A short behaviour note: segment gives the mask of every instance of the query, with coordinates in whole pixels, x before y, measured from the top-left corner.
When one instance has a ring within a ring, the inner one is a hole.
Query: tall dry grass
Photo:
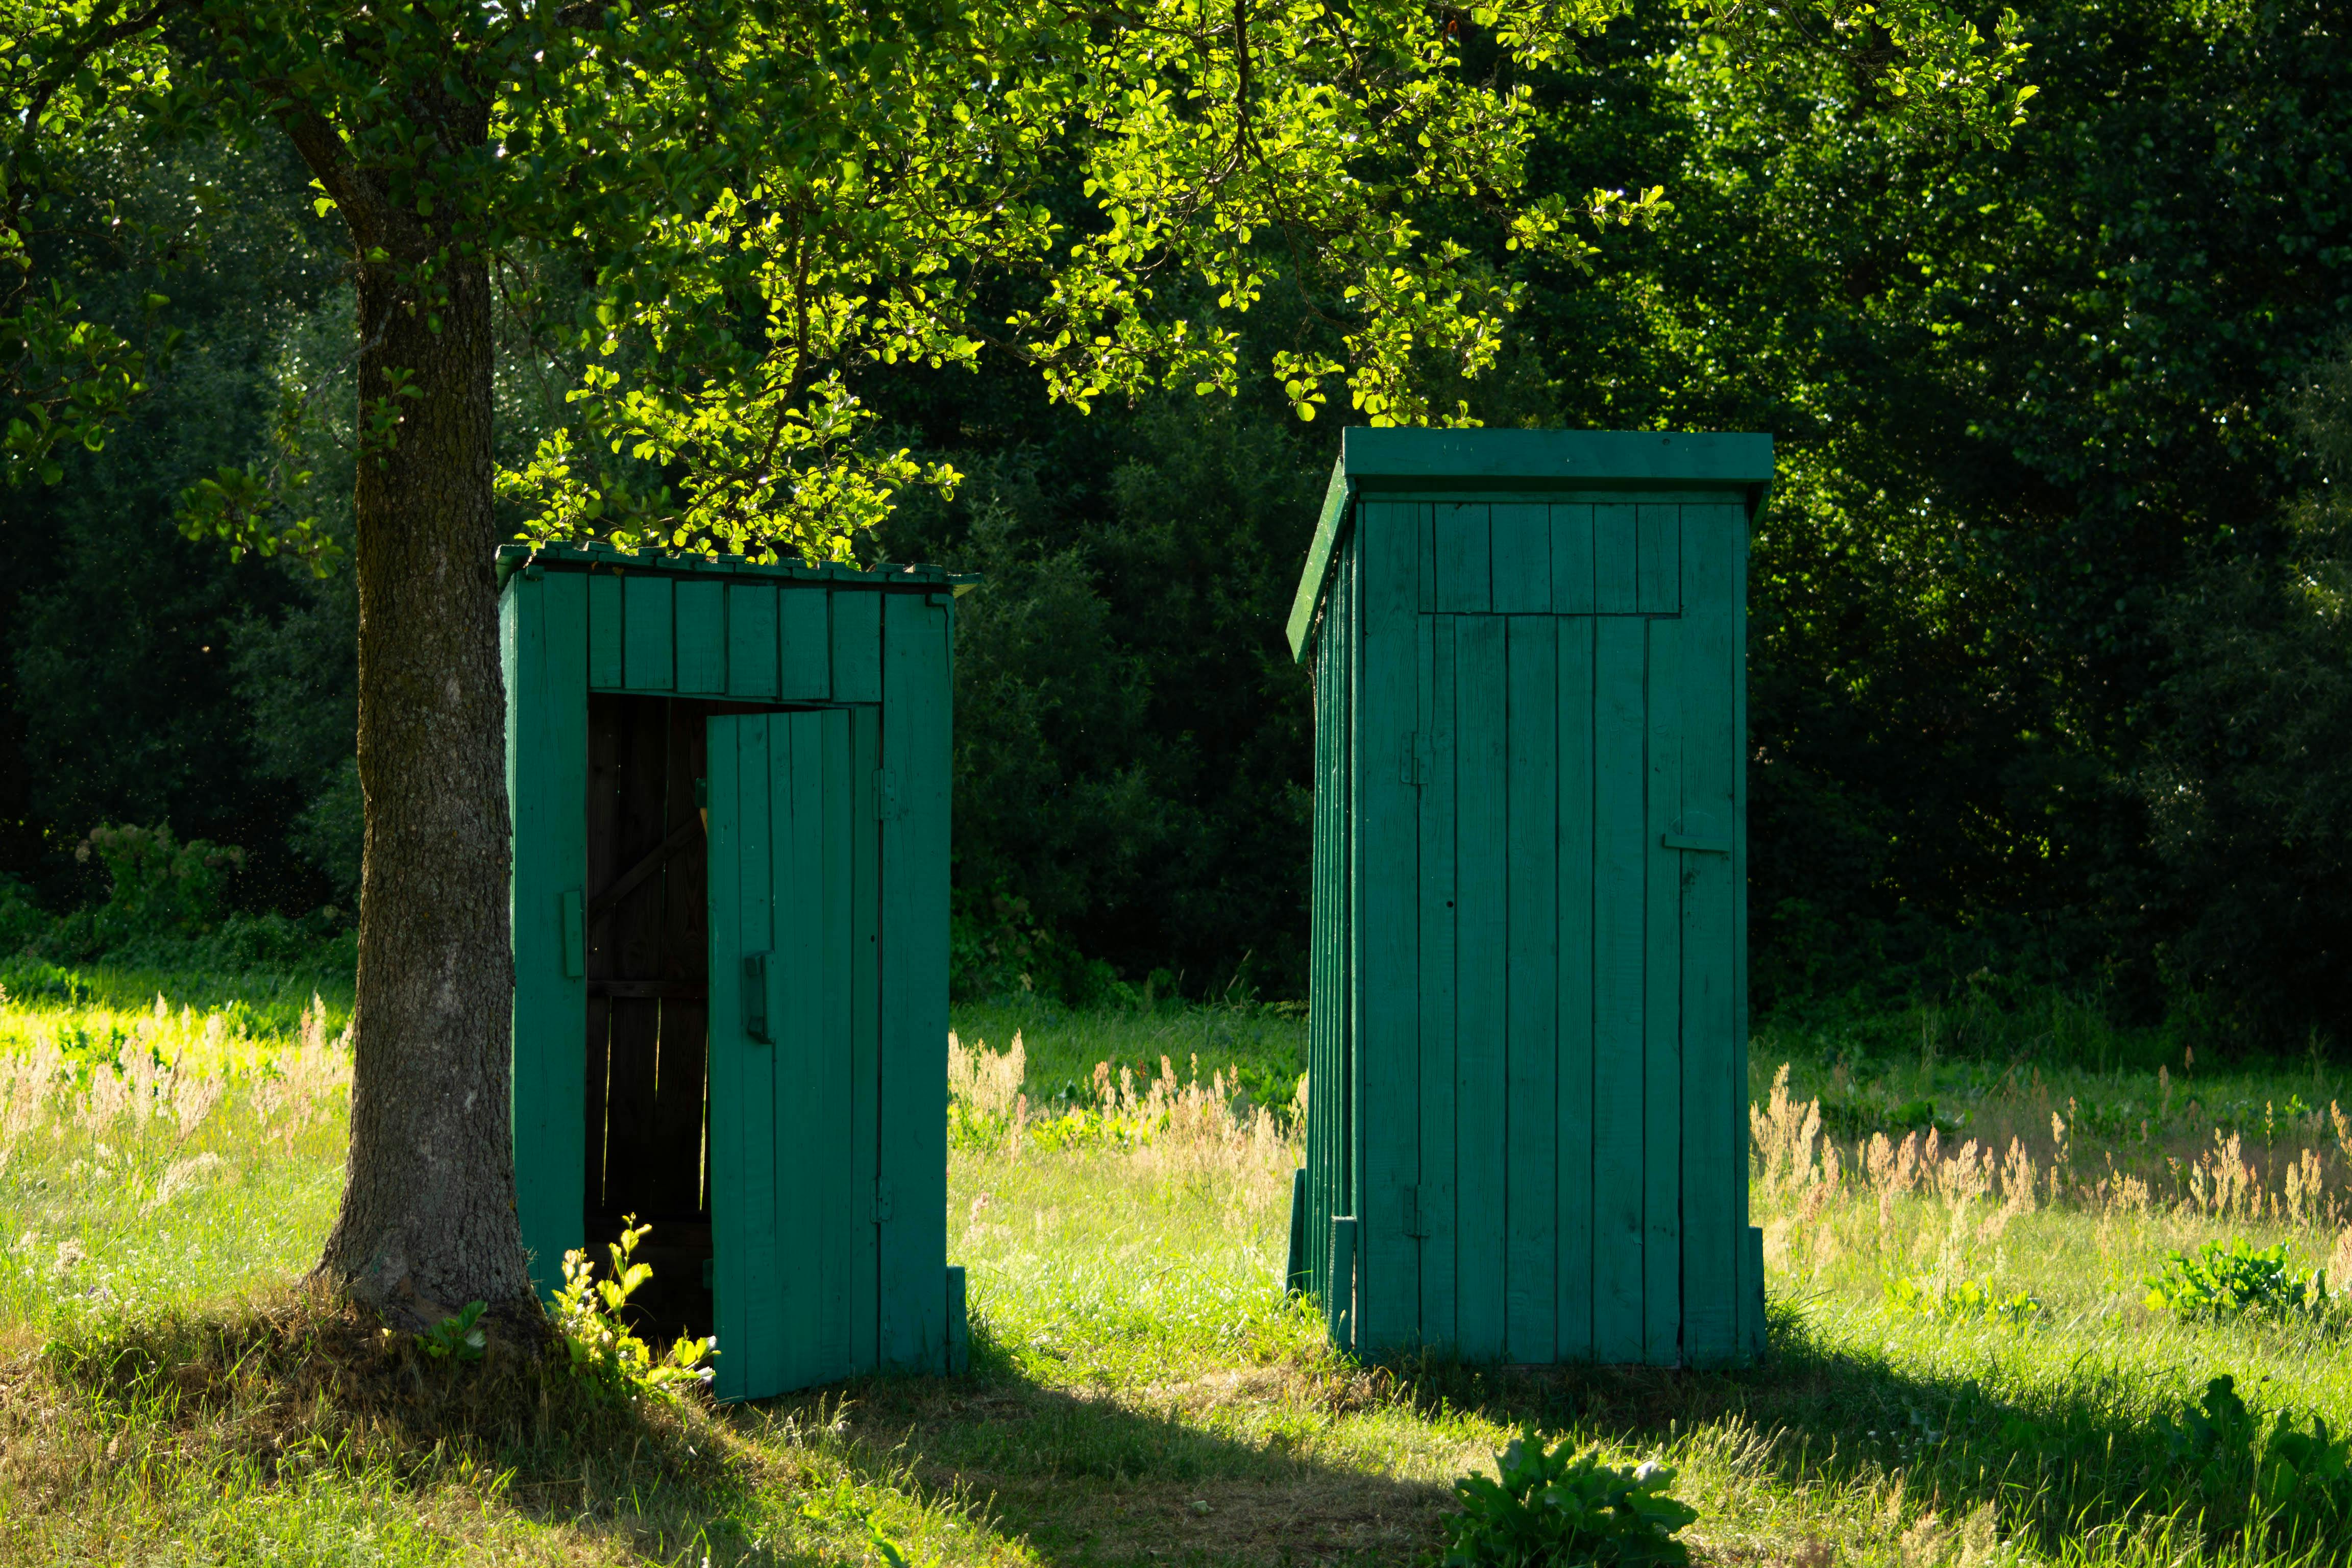
[[[2339,1285],[2352,1281],[2352,1117],[2332,1100],[2325,1110],[2265,1108],[2260,1133],[2221,1123],[2175,1092],[2168,1071],[2159,1070],[2157,1105],[2119,1129],[2111,1114],[2094,1128],[2076,1097],[2057,1098],[2035,1075],[2011,1075],[1971,1110],[1969,1136],[1934,1128],[1838,1138],[1824,1131],[1822,1100],[1794,1095],[1783,1063],[1763,1103],[1751,1105],[1752,1204],[1764,1226],[1768,1266],[1810,1280],[1842,1260],[1859,1258],[1886,1273],[1951,1282],[2000,1263],[2000,1245],[2017,1220],[2043,1209],[2099,1221],[2103,1253],[2119,1224],[2153,1246],[2251,1230],[2299,1242]]]

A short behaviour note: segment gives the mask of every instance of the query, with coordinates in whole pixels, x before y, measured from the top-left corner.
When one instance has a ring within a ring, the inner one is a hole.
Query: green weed
[[[1698,1512],[1668,1494],[1675,1472],[1651,1459],[1628,1471],[1605,1465],[1595,1450],[1574,1451],[1570,1439],[1547,1447],[1540,1436],[1532,1432],[1514,1439],[1496,1458],[1497,1480],[1472,1475],[1455,1483],[1463,1511],[1445,1521],[1445,1568],[1529,1568],[1556,1563],[1588,1563],[1599,1568],[1638,1568],[1690,1563],[1688,1547],[1675,1536],[1698,1518]]]
[[[2232,1318],[2250,1313],[2276,1315],[2311,1311],[2326,1306],[2327,1295],[2325,1270],[2308,1280],[2292,1270],[2292,1249],[2285,1242],[2258,1249],[2241,1236],[2224,1243],[2207,1241],[2192,1252],[2176,1247],[2166,1254],[2159,1268],[2147,1277],[2146,1306],[2189,1321]]]

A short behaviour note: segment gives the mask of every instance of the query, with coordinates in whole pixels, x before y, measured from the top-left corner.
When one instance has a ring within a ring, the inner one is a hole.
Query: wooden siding
[[[609,571],[550,573],[544,580],[578,580],[586,584],[587,685],[593,690],[675,694],[754,701],[873,703],[882,700],[882,616],[885,599],[924,596],[817,581],[742,582],[678,578],[643,573],[617,575]]]
[[[518,1204],[539,1287],[557,1286],[563,1250],[602,1243],[603,1208],[625,1199],[658,1224],[648,1248],[694,1244],[709,1261],[721,1396],[751,1398],[878,1370],[944,1371],[959,1331],[946,1265],[944,1082],[953,581],[928,568],[885,574],[706,563],[653,572],[580,552],[500,559],[517,989],[513,1101]],[[707,788],[710,837],[647,879],[618,882],[694,818],[697,784]],[[745,1029],[743,958],[766,952],[770,1046]],[[690,1153],[708,1123],[709,1178]],[[565,941],[585,908],[585,954]]]
[[[1307,1243],[1309,1285],[1366,1353],[1428,1342],[1475,1359],[1674,1363],[1747,1360],[1762,1343],[1747,1218],[1741,796],[1744,500],[1527,495],[1390,500],[1370,492],[1339,532],[1312,646],[1317,717]],[[1330,1279],[1333,1219],[1351,1215],[1355,1279]],[[1733,854],[1669,847],[1667,839],[1725,844]]]
[[[1667,615],[1678,614],[1682,589],[1679,559],[1681,504],[1530,500],[1514,497],[1493,500],[1385,501],[1370,498],[1360,507],[1367,516],[1376,508],[1417,513],[1434,541],[1413,602],[1420,611],[1449,614]]]

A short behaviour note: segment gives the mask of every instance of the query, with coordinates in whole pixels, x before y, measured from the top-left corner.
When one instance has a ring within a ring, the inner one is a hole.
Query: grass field
[[[975,1337],[969,1377],[873,1382],[751,1409],[599,1404],[514,1364],[436,1363],[298,1286],[334,1207],[348,1096],[344,997],[283,984],[105,973],[16,976],[0,1013],[0,1562],[162,1563],[1407,1563],[1431,1555],[1455,1478],[1525,1426],[1677,1466],[1701,1561],[1788,1565],[2343,1562],[2347,1536],[2323,1446],[2298,1449],[2314,1479],[2264,1520],[2190,1414],[2212,1377],[2229,1373],[2258,1420],[2352,1426],[2343,1315],[2327,1306],[2188,1321],[2147,1307],[2145,1279],[2169,1250],[2229,1237],[2292,1247],[2295,1273],[2352,1278],[2352,1123],[2330,1112],[2352,1089],[2315,1060],[2224,1072],[2135,1043],[2063,1038],[2092,1025],[2057,1015],[1988,1045],[1985,1021],[1925,1012],[1857,1026],[1765,1027],[1756,1040],[1756,1215],[1768,1230],[1773,1356],[1757,1370],[1705,1373],[1352,1363],[1329,1352],[1317,1318],[1278,1291],[1295,1142],[1286,1126],[1304,1023],[1277,1011],[1180,1008],[1076,1016],[1044,1005],[961,1008],[950,1176],[950,1257],[970,1267]]]

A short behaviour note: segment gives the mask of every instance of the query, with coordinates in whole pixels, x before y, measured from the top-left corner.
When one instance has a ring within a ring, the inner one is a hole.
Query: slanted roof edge
[[[1723,489],[1741,495],[1752,521],[1769,497],[1774,470],[1772,437],[1769,434],[1484,429],[1454,430],[1355,426],[1342,429],[1341,445],[1286,629],[1295,659],[1302,661],[1313,646],[1317,612],[1356,496],[1385,489],[1533,491],[1664,489]]]
[[[1302,660],[1311,644],[1315,616],[1323,584],[1349,512],[1349,491],[1343,432],[1343,450],[1333,469],[1286,628],[1295,661]]]

